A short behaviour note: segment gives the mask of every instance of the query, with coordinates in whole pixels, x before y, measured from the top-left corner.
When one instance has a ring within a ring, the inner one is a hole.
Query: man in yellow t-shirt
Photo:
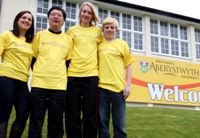
[[[72,47],[72,39],[64,33],[62,33],[61,28],[66,18],[66,14],[64,10],[59,7],[54,6],[47,13],[50,29],[41,31],[36,34],[33,43],[33,55],[36,60],[33,67],[33,73],[31,85],[30,101],[30,124],[29,129],[28,138],[42,138],[42,126],[44,122],[44,119],[47,108],[48,110],[48,137],[63,138],[64,131],[63,126],[63,115],[65,104],[65,98],[67,81],[66,66],[65,64],[66,60],[70,60],[72,55],[71,53]]]
[[[131,83],[132,71],[131,63],[134,61],[132,56],[129,52],[129,48],[126,42],[120,39],[116,38],[116,34],[118,31],[118,23],[116,19],[108,17],[103,21],[102,27],[102,31],[104,35],[105,41],[101,42],[98,47],[99,69],[99,126],[99,138],[110,138],[109,129],[110,109],[110,104],[112,109],[112,115],[113,123],[114,137],[127,138],[125,126],[125,120],[126,98],[129,96],[130,92]],[[126,77],[125,72],[127,75],[127,83],[126,81]]]

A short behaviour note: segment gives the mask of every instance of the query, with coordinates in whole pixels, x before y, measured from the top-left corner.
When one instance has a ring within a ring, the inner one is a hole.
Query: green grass
[[[127,107],[126,118],[126,126],[128,137],[129,138],[200,138],[200,115],[199,111],[190,110],[176,109],[161,108],[143,107]],[[27,121],[27,125],[23,134],[23,138],[27,138],[28,127],[29,121]],[[45,121],[43,129],[43,137],[45,138],[46,136],[47,131],[46,129],[47,125],[46,121]],[[10,119],[9,123],[8,130],[9,131],[11,124],[14,119],[15,115],[15,113],[13,112]],[[111,124],[110,126],[111,138],[113,137],[112,128]]]

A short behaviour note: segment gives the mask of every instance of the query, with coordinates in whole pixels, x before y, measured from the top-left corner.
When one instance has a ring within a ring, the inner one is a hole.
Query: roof
[[[172,18],[174,18],[188,21],[200,24],[200,20],[195,18],[190,17],[182,15],[169,12],[164,11],[151,8],[147,7],[134,4],[120,1],[116,0],[95,0],[93,1],[101,2],[114,5],[119,6],[121,6],[127,8],[138,10],[151,13],[154,14],[156,14]]]

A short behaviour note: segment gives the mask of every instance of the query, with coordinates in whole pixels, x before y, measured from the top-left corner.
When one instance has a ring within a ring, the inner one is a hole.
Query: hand
[[[123,95],[125,100],[129,97],[130,93],[130,87],[131,85],[130,84],[126,84],[126,85],[123,91]]]

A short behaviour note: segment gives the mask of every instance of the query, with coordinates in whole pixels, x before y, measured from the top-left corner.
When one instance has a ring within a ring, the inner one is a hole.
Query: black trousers
[[[44,121],[46,110],[48,111],[48,126],[47,131],[48,129],[47,137],[50,138],[63,138],[64,131],[63,126],[63,115],[65,107],[65,103],[66,91],[62,90],[54,90],[38,88],[32,88],[30,95],[30,124],[29,129],[28,138],[42,138],[42,128]]]
[[[92,77],[68,77],[68,81],[66,97],[66,125],[66,132],[67,138],[96,138],[97,132],[97,106],[98,100],[97,102],[98,96],[97,98],[98,86],[98,79],[97,75]]]

